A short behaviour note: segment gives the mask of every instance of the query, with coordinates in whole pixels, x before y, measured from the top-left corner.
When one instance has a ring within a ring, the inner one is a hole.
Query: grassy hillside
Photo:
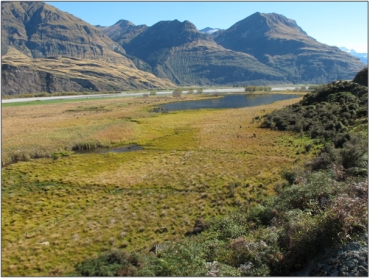
[[[139,70],[129,65],[108,62],[103,60],[84,59],[69,57],[35,58],[30,58],[14,48],[9,46],[7,54],[2,56],[2,94],[6,95],[31,94],[43,92],[51,93],[56,92],[90,92],[113,91],[119,91],[136,88],[171,88],[176,86],[167,79],[162,79],[157,77],[150,73]],[[118,53],[114,55],[120,56]]]

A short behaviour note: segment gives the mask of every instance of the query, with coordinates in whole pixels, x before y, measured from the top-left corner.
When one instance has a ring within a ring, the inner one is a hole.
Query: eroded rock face
[[[60,92],[67,91],[74,92],[81,91],[82,86],[77,82],[42,71],[38,71],[26,66],[19,67],[6,64],[2,64],[2,94],[7,95],[15,95],[21,92],[24,94],[32,94],[38,92]]]
[[[134,88],[142,89],[157,88],[166,88],[175,86],[169,80],[161,79],[150,73],[122,65],[113,64],[108,62],[74,58],[29,58],[19,53],[17,50],[11,49],[9,57],[8,55],[3,56],[2,67],[2,95],[31,94],[43,92],[51,93],[58,92],[88,92],[111,91],[119,91]]]

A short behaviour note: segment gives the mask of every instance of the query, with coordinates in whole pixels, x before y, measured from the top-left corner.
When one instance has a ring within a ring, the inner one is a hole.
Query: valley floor
[[[174,97],[157,97],[108,99],[41,105],[6,107],[2,108],[2,161],[4,165],[2,173],[2,276],[64,275],[72,271],[76,263],[106,250],[123,247],[126,251],[149,250],[153,245],[166,240],[180,239],[194,226],[195,220],[226,214],[241,205],[251,206],[266,196],[274,194],[274,185],[280,181],[280,171],[304,163],[317,151],[315,145],[308,153],[304,147],[312,140],[291,133],[259,128],[261,115],[297,102],[299,98],[256,107],[236,109],[191,111],[161,114],[150,111],[153,107],[166,102],[173,101]],[[70,150],[90,148],[98,146],[116,146],[137,143],[143,150],[121,153],[95,154],[75,154]],[[197,97],[189,95],[182,98],[193,99]]]

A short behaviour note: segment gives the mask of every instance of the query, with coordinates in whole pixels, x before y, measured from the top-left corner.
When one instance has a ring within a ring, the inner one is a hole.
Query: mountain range
[[[113,91],[136,88],[170,88],[187,85],[232,85],[292,83],[325,83],[340,79],[351,79],[366,65],[358,59],[336,47],[332,47],[318,42],[307,34],[292,20],[276,13],[264,14],[258,12],[236,23],[227,30],[207,28],[200,31],[189,21],[161,21],[149,27],[145,25],[136,25],[126,20],[120,20],[112,26],[93,26],[70,14],[59,10],[42,2],[2,2],[2,94],[73,91]]]
[[[355,57],[359,58],[363,63],[367,65],[368,63],[368,54],[366,53],[359,53],[352,49],[349,49],[345,47],[340,47],[341,50],[346,52],[350,54]]]
[[[206,28],[199,30],[199,31],[203,33],[212,34],[216,32],[222,30],[218,28],[216,28],[206,27]]]

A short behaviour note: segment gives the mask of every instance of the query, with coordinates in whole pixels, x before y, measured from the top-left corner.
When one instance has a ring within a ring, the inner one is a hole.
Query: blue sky
[[[61,10],[72,14],[93,25],[111,26],[121,19],[129,20],[136,25],[144,24],[150,26],[162,20],[190,20],[199,30],[208,27],[227,29],[237,22],[256,12],[267,13],[278,13],[296,21],[299,26],[310,36],[322,43],[339,47],[343,46],[361,52],[367,52],[368,34],[368,2],[46,2]]]

